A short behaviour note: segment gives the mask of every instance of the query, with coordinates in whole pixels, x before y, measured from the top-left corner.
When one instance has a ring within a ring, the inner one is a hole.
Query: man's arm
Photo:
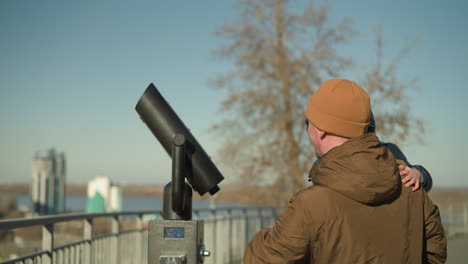
[[[425,225],[424,229],[425,233],[424,236],[425,240],[424,247],[424,258],[427,263],[445,263],[447,256],[447,239],[445,235],[440,216],[438,207],[434,205],[428,196],[424,193],[424,211]]]
[[[246,250],[243,263],[247,264],[272,263],[290,263],[304,258],[308,253],[313,225],[308,222],[306,213],[304,211],[305,206],[301,199],[296,196],[291,199],[287,208],[279,219],[272,228],[261,231],[254,235]]]

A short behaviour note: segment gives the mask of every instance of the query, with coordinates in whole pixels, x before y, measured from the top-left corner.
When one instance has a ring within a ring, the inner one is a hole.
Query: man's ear
[[[319,137],[321,140],[325,140],[323,139],[327,136],[327,132],[319,130]]]

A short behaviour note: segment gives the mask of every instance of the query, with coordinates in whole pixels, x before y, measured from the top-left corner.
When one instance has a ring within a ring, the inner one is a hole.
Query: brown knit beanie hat
[[[342,137],[351,138],[359,136],[365,133],[369,124],[370,112],[370,99],[368,95],[359,85],[352,81],[344,79],[333,79],[324,82],[321,86],[309,99],[305,114],[309,121],[321,130]]]

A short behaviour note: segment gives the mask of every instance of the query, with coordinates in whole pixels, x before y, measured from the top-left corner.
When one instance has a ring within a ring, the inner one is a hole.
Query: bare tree
[[[376,62],[369,71],[367,71],[361,84],[365,87],[371,98],[374,115],[376,120],[377,132],[380,138],[387,141],[399,144],[403,143],[408,140],[411,136],[415,136],[418,141],[422,143],[425,129],[425,123],[423,119],[411,115],[411,98],[407,93],[412,90],[418,90],[417,81],[414,79],[403,79],[399,76],[398,69],[400,64],[409,54],[414,44],[409,43],[399,51],[399,53],[387,64],[383,64],[383,40],[381,26],[378,26],[375,31],[376,55]]]
[[[325,79],[340,77],[352,64],[352,59],[338,55],[337,47],[347,43],[353,33],[350,19],[344,19],[341,23],[335,24],[328,20],[329,6],[316,6],[310,1],[305,8],[298,9],[296,1],[272,0],[245,0],[241,2],[242,12],[241,20],[221,27],[215,34],[227,40],[226,44],[214,52],[216,56],[234,61],[234,69],[213,81],[215,86],[227,90],[227,97],[221,104],[221,109],[226,118],[213,127],[225,140],[220,155],[225,163],[232,167],[246,186],[259,186],[256,192],[248,188],[252,201],[265,204],[283,204],[292,193],[304,187],[305,179],[315,157],[312,145],[305,130],[304,119],[304,108],[308,99]],[[366,81],[373,82],[376,75],[368,75]],[[387,129],[383,125],[379,131]],[[384,117],[379,114],[376,118]]]
[[[223,26],[216,34],[231,40],[227,45],[216,51],[216,55],[234,59],[236,69],[220,77],[215,81],[215,86],[227,88],[228,96],[222,103],[221,110],[234,114],[214,127],[227,138],[221,156],[236,168],[244,183],[264,186],[269,185],[268,195],[260,202],[278,203],[282,201],[294,191],[303,187],[306,172],[311,166],[313,159],[313,150],[305,131],[303,109],[307,99],[326,77],[336,76],[352,62],[348,59],[339,56],[336,51],[336,46],[346,42],[351,32],[348,20],[336,25],[331,25],[328,20],[328,6],[316,7],[311,3],[304,9],[296,13],[289,11],[291,1],[257,1],[250,0],[242,2],[243,6],[241,21]]]

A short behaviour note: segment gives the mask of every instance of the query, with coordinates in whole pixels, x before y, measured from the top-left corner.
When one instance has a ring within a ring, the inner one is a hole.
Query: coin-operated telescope
[[[150,84],[141,97],[136,106],[136,110],[142,119],[172,159],[172,180],[164,187],[163,206],[163,220],[150,221],[149,226],[148,264],[188,264],[203,263],[205,256],[209,256],[210,252],[204,249],[203,221],[192,221],[192,188],[201,195],[208,192],[213,195],[220,190],[218,185],[224,178],[220,172],[200,145],[181,120],[152,83]]]

